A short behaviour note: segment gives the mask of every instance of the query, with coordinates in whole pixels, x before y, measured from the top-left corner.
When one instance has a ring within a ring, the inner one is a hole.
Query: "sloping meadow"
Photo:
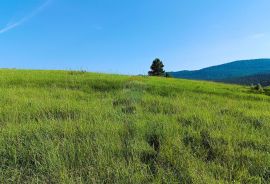
[[[44,71],[0,70],[0,182],[5,183],[234,183],[270,183],[270,97],[260,94],[252,94],[248,88],[234,85],[228,85],[206,82],[159,78],[97,74],[78,71]]]

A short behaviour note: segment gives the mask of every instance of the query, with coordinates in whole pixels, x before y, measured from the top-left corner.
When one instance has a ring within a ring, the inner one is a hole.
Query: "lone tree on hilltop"
[[[157,59],[154,60],[150,68],[151,68],[151,71],[148,72],[148,75],[151,76],[160,76],[164,77],[165,76],[165,72],[163,68],[164,68],[164,66],[161,60],[157,58]]]

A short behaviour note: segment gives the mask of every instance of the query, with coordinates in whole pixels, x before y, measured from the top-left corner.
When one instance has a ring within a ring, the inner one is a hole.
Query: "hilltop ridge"
[[[259,74],[270,74],[270,59],[252,59],[250,60],[241,60],[214,66],[209,67],[198,70],[192,71],[187,71],[187,70],[175,72],[170,72],[171,75],[177,78],[191,79],[198,80],[202,80],[221,81],[225,82],[230,81],[230,83],[234,83],[234,78],[242,78],[242,82],[244,80],[243,77],[252,76]],[[241,84],[245,84],[249,83],[250,78],[247,78],[245,82],[246,83],[239,83]],[[251,84],[253,82],[251,81],[250,81]]]

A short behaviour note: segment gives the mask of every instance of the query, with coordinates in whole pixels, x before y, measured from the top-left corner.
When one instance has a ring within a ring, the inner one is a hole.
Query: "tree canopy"
[[[157,58],[157,59],[154,60],[150,68],[151,69],[148,73],[149,76],[165,76],[165,72],[163,68],[164,68],[164,65],[162,61],[161,60]]]

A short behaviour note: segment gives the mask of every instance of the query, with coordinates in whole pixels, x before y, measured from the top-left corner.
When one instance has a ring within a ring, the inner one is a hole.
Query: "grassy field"
[[[270,97],[264,94],[256,94],[247,87],[214,83],[172,79],[96,74],[76,71],[44,71],[0,70],[0,183],[7,183],[171,183],[270,183]]]

